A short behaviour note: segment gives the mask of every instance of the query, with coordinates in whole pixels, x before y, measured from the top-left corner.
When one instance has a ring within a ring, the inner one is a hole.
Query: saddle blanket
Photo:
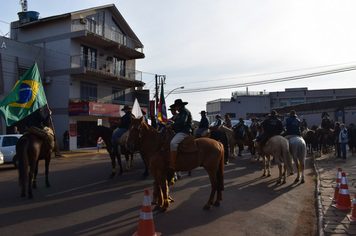
[[[191,135],[190,135],[184,139],[178,146],[178,147],[177,151],[181,153],[187,153],[196,152],[197,150],[197,148],[195,144],[194,137]]]
[[[47,144],[52,151],[54,148],[54,133],[52,129],[48,127],[44,127],[44,129],[41,129],[37,127],[31,126],[27,131],[27,133],[31,133],[39,136],[44,139]]]

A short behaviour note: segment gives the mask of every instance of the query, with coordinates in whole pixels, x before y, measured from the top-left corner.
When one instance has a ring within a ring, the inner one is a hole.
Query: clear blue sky
[[[262,81],[352,66],[356,64],[356,35],[355,31],[356,13],[356,1],[345,0],[341,1],[313,0],[254,1],[224,0],[220,1],[190,0],[169,1],[165,0],[132,0],[96,1],[92,0],[72,1],[66,0],[58,1],[28,0],[28,10],[38,11],[41,18],[98,6],[114,3],[143,44],[146,58],[137,61],[137,70],[143,71],[143,81],[147,83],[147,88],[154,90],[154,74],[167,75],[165,90],[166,94],[173,89],[184,85],[185,89],[176,91],[168,96],[166,100],[167,105],[172,104],[176,98],[180,98],[189,103],[187,107],[191,110],[194,119],[200,120],[200,110],[205,110],[207,101],[222,98],[229,98],[232,91],[247,91],[244,83],[259,82],[248,87],[248,91],[282,91],[286,88],[305,87],[312,89],[344,88],[355,87],[355,71],[270,84],[258,84]],[[2,4],[0,11],[0,36],[9,32],[9,23],[18,19],[16,14],[22,10],[19,1],[9,1]],[[210,91],[186,93],[193,89],[203,90],[223,86],[229,88]]]

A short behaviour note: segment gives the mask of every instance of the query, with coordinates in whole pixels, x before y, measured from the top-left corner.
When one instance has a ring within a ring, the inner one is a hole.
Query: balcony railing
[[[105,38],[113,41],[119,44],[123,45],[140,52],[143,53],[143,47],[136,47],[136,45],[141,45],[141,43],[121,33],[104,26],[93,20],[89,19],[77,19],[72,21],[72,32],[83,30],[87,30],[93,33]]]
[[[113,59],[109,60],[105,59],[99,59],[95,57],[87,55],[74,55],[76,56],[71,56],[71,68],[77,68],[84,67],[93,69],[98,71],[99,72],[106,73],[115,76],[121,76],[129,79],[138,81],[142,81],[142,72],[126,67],[123,66],[123,61],[118,61]]]

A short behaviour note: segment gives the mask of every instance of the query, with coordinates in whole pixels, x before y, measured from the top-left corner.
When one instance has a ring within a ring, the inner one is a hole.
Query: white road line
[[[51,194],[46,196],[46,197],[50,197],[58,195],[65,193],[66,193],[80,189],[88,187],[99,184],[107,182],[109,180],[105,180],[91,184],[83,186],[76,188],[71,189],[57,193]]]

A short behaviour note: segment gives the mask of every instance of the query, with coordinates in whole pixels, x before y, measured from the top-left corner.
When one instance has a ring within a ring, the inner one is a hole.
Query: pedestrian
[[[17,126],[14,126],[12,134],[20,134],[20,132],[18,130]]]
[[[201,111],[200,114],[201,114],[201,118],[198,129],[196,133],[196,137],[194,138],[200,138],[204,131],[208,130],[209,128],[209,121],[207,117],[206,118],[206,113],[205,111]]]
[[[348,129],[349,148],[353,156],[355,154],[356,142],[356,129],[353,123],[351,123]]]
[[[287,139],[292,136],[294,135],[301,136],[301,131],[300,129],[301,123],[299,119],[296,114],[295,110],[291,110],[288,117],[282,122],[283,126],[286,127],[286,132],[284,135]]]
[[[308,125],[306,120],[307,119],[303,118],[301,124],[301,131],[307,130],[308,129]]]
[[[125,105],[123,109],[120,110],[125,112],[125,114],[121,119],[121,120],[118,125],[119,129],[115,130],[112,136],[113,146],[113,150],[112,150],[115,155],[118,155],[118,147],[117,142],[122,135],[128,130],[131,123],[131,117],[135,117],[134,116],[131,112],[131,107],[127,105]]]
[[[345,126],[345,124],[341,124],[340,127],[341,130],[339,136],[339,142],[341,146],[341,150],[343,155],[342,158],[342,159],[346,159],[346,146],[348,142],[348,132]]]
[[[341,158],[341,148],[339,140],[339,135],[341,130],[340,125],[340,123],[339,122],[335,122],[334,132],[333,137],[334,143],[336,148],[337,158]]]
[[[177,118],[176,116],[175,121],[175,123],[166,126],[166,129],[172,129],[176,133],[172,140],[170,144],[170,165],[168,166],[168,170],[174,172],[175,170],[176,161],[177,157],[177,150],[178,146],[184,139],[190,135],[192,131],[191,129],[193,120],[190,111],[185,107],[188,103],[189,102],[184,102],[180,99],[176,99],[173,105],[178,112]]]
[[[232,128],[232,124],[229,114],[226,113],[225,116],[224,124],[227,128],[231,129]]]
[[[68,130],[66,130],[63,135],[63,141],[64,151],[70,150],[69,149],[69,134]]]

